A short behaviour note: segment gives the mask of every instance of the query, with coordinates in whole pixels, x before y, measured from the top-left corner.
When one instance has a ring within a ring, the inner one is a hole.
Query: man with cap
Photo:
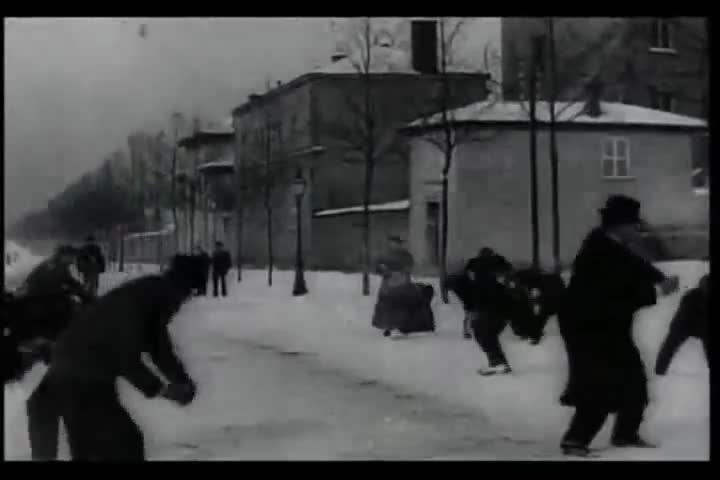
[[[567,455],[587,456],[590,452],[589,445],[601,428],[610,413],[617,413],[611,443],[617,447],[653,447],[638,434],[648,400],[647,381],[644,365],[632,335],[633,318],[636,311],[656,303],[657,295],[655,287],[659,284],[662,294],[670,294],[678,289],[678,277],[667,277],[650,263],[636,247],[641,221],[639,201],[626,196],[618,195],[610,197],[600,211],[601,225],[591,231],[585,239],[574,261],[566,298],[558,317],[560,332],[566,348],[569,367],[568,383],[560,400],[563,405],[575,407],[575,413],[560,446]]]

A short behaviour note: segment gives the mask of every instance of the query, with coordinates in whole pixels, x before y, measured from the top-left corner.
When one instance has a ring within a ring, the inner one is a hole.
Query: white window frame
[[[651,43],[649,48],[650,52],[657,53],[664,53],[673,54],[677,53],[676,49],[674,48],[672,24],[665,18],[655,18],[652,20],[651,31]],[[667,33],[667,42],[663,42],[663,29],[665,29]]]
[[[630,172],[631,166],[630,140],[626,137],[611,136],[604,139],[601,146],[601,172],[604,179],[611,180],[623,180],[634,179]],[[618,164],[623,161],[626,163],[626,175],[618,175]],[[618,144],[625,143],[625,157],[618,157]],[[605,166],[607,161],[611,161],[613,166],[611,175],[607,175],[605,171]],[[612,144],[611,154],[606,153],[606,147],[608,144]]]

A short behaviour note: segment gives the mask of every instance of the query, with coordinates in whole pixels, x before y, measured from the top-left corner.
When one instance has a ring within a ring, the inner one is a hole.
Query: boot
[[[622,439],[612,438],[611,443],[614,447],[623,448],[657,448],[657,445],[651,443],[638,436],[632,439]]]
[[[492,366],[479,370],[478,374],[479,373],[484,376],[500,375],[504,374],[508,374],[512,372],[511,368],[506,364],[499,364],[501,365]]]
[[[562,442],[561,447],[563,454],[567,456],[586,457],[590,456],[590,449],[585,445],[581,444],[577,442]]]

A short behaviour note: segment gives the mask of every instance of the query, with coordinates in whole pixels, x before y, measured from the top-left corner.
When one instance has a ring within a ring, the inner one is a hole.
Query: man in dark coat
[[[232,262],[230,254],[224,247],[223,243],[220,241],[215,241],[215,249],[212,256],[213,297],[218,297],[218,287],[221,287],[222,296],[227,296],[227,291],[226,276],[232,266]]]
[[[187,258],[177,256],[163,275],[149,275],[129,281],[116,288],[79,313],[54,345],[49,370],[27,403],[31,449],[34,459],[51,460],[57,457],[58,427],[61,417],[66,428],[73,460],[129,460],[140,461],[145,459],[144,441],[141,431],[120,403],[116,389],[116,379],[122,376],[149,398],[161,395],[182,405],[190,403],[195,396],[195,385],[181,362],[174,353],[167,325],[191,293]],[[149,353],[153,361],[168,381],[164,382],[144,363],[141,356],[145,352]]]
[[[106,268],[106,262],[101,249],[97,244],[93,236],[89,235],[86,239],[86,243],[78,250],[77,264],[78,270],[81,274],[84,282],[88,291],[94,295],[97,295],[100,274],[105,272]]]
[[[657,375],[665,375],[675,354],[687,339],[693,337],[701,340],[708,365],[710,365],[709,356],[709,294],[710,274],[703,276],[698,285],[684,294],[670,324],[668,333],[660,348],[656,362],[655,371]]]
[[[196,245],[194,255],[197,260],[198,265],[196,294],[202,296],[207,295],[207,286],[209,279],[211,260],[207,252],[199,245]]]
[[[513,275],[513,280],[525,289],[532,301],[533,314],[530,320],[532,324],[528,332],[528,339],[533,344],[539,343],[543,336],[548,319],[558,313],[566,290],[566,286],[560,274],[548,272],[533,267],[517,270]]]
[[[481,250],[477,256],[468,261],[465,271],[473,286],[473,301],[470,307],[470,325],[479,348],[488,356],[489,368],[481,369],[479,373],[485,375],[506,374],[512,372],[501,345],[499,337],[507,325],[508,321],[513,315],[512,308],[514,304],[511,294],[506,285],[512,272],[512,266],[509,261],[491,249],[486,247]]]
[[[659,284],[666,295],[679,288],[677,277],[668,278],[629,246],[637,237],[637,226],[640,222],[640,203],[630,197],[611,196],[601,211],[601,226],[591,231],[584,241],[575,259],[566,297],[558,318],[561,335],[567,351],[569,367],[568,384],[561,398],[562,405],[575,407],[575,414],[560,446],[566,454],[584,456],[589,453],[589,445],[604,423],[609,413],[617,413],[612,439],[612,445],[642,447],[652,446],[641,438],[639,430],[648,400],[647,383],[644,365],[632,335],[633,314],[639,309],[656,303],[655,286]]]

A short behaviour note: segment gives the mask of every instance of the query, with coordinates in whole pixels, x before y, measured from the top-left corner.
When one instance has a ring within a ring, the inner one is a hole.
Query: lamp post
[[[212,228],[212,245],[217,239],[217,235],[216,212],[216,203],[212,200],[210,200],[208,205],[210,213],[210,217]]]
[[[302,200],[305,193],[306,186],[306,182],[303,177],[301,169],[298,169],[295,179],[292,186],[292,190],[295,197],[296,217],[297,226],[296,227],[296,257],[295,278],[292,292],[293,296],[300,296],[309,293],[304,278],[304,270],[302,244],[302,225],[301,210]]]

